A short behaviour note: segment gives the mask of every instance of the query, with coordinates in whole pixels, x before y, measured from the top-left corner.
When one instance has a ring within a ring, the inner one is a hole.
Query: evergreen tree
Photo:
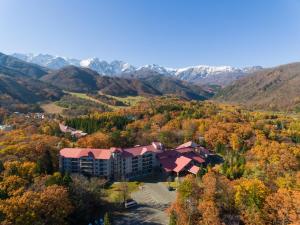
[[[2,161],[0,159],[0,173],[4,171],[4,169],[5,169]]]
[[[41,157],[37,161],[37,172],[40,173],[52,174],[54,172],[52,160],[52,157],[49,151],[50,150],[46,150]]]
[[[70,175],[68,174],[70,173],[65,173],[65,175],[63,177],[63,183],[65,186],[69,186],[72,181],[72,179]]]

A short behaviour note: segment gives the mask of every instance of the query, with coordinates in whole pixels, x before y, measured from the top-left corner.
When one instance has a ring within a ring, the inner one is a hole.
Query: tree
[[[63,178],[60,172],[55,172],[54,174],[49,176],[45,183],[46,186],[57,185],[63,185]]]
[[[274,193],[269,195],[266,199],[266,203],[264,206],[264,214],[266,215],[267,221],[270,224],[278,224],[282,225],[293,224],[297,224],[300,220],[300,214],[299,216],[300,208],[300,191],[292,190],[288,190],[283,188],[278,190],[278,191]]]
[[[104,216],[104,225],[111,225],[110,218],[109,219],[109,214],[106,212]]]
[[[26,186],[28,183],[28,181],[18,176],[14,175],[5,177],[4,178],[0,184],[0,190],[2,194],[1,198],[6,198],[22,194],[25,190]]]
[[[212,127],[205,133],[204,138],[205,136],[205,140],[211,147],[216,148],[216,147],[218,144],[222,144],[226,145],[228,143],[228,139],[227,138],[228,134],[222,127],[221,129],[217,127]]]
[[[109,135],[106,134],[102,132],[98,132],[93,134],[82,138],[78,141],[78,145],[82,147],[97,148],[110,148],[112,143],[110,138]]]
[[[33,178],[37,175],[36,172],[36,163],[27,161],[23,162],[15,161],[8,161],[4,163],[4,169],[5,167],[4,174],[5,176],[9,176],[14,175],[18,176],[27,180],[30,182],[32,182]]]
[[[235,202],[238,208],[241,210],[244,222],[247,224],[264,224],[262,213],[262,209],[264,201],[268,193],[268,189],[267,188],[262,181],[261,181],[257,179],[251,179],[241,178],[241,179],[237,181],[237,183],[235,187],[236,191],[235,196]]]
[[[52,157],[49,150],[46,150],[42,155],[37,161],[37,172],[39,173],[52,174],[54,170],[52,161]]]
[[[4,169],[4,165],[1,159],[0,162],[0,173],[2,173],[3,172],[5,168]]]
[[[176,213],[173,211],[171,211],[169,221],[169,225],[177,225],[177,220]]]
[[[105,181],[98,178],[94,178],[88,179],[86,177],[79,175],[72,175],[72,181],[69,186],[70,198],[74,207],[74,211],[71,216],[70,221],[71,224],[88,224],[88,222],[92,220],[94,214],[98,216],[102,211],[102,203],[101,192]]]
[[[65,173],[63,177],[63,180],[62,181],[65,186],[69,186],[72,182],[72,179],[69,173]]]
[[[213,200],[210,200],[206,199],[208,200],[204,200],[199,204],[198,208],[201,212],[202,215],[200,224],[206,225],[210,225],[212,224],[217,225],[221,225],[219,210],[216,204]]]
[[[129,194],[128,183],[125,181],[121,181],[123,182],[120,182],[119,190],[121,194],[123,202],[124,204],[129,197]]]
[[[231,136],[230,141],[231,146],[234,151],[238,151],[239,150],[241,146],[240,145],[240,140],[237,134],[233,133]]]
[[[8,199],[2,200],[0,202],[0,210],[4,216],[3,220],[0,224],[28,225],[37,224],[43,224],[47,225],[56,224],[66,224],[66,218],[71,212],[73,208],[69,199],[68,198],[68,193],[66,189],[60,186],[52,185],[54,186],[48,187],[40,192],[27,191],[22,195],[14,196]]]
[[[177,199],[175,203],[171,209],[176,213],[177,217],[177,222],[179,225],[190,224],[188,225],[194,224],[197,220],[199,216],[199,214],[197,208],[197,204],[199,196],[199,187],[194,176],[190,175],[189,175],[185,177],[185,178],[179,185],[177,195]]]

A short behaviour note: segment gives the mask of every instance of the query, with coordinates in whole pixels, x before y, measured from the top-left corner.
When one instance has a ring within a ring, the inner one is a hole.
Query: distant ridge
[[[9,56],[2,53],[0,53],[0,72],[16,76],[25,76],[33,78],[38,78],[48,73],[49,69],[46,68],[36,64],[26,62],[15,57]]]
[[[57,56],[53,56],[48,54],[24,54],[16,53],[11,55],[13,56],[31,63],[35,63],[41,66],[51,69],[60,69],[66,66],[73,65],[79,67],[83,67],[91,69],[103,75],[122,77],[128,77],[128,73],[133,74],[131,73],[154,72],[159,73],[160,75],[173,77],[177,79],[183,80],[195,83],[206,84],[215,84],[224,86],[235,80],[252,72],[263,68],[259,66],[240,68],[229,66],[213,66],[201,65],[182,68],[169,68],[154,64],[144,65],[146,66],[137,67],[125,62],[117,60],[110,62],[100,60],[96,57],[81,60],[77,59]]]
[[[260,71],[236,81],[236,82],[223,89],[216,97],[217,100],[238,103],[257,108],[273,110],[282,110],[287,111],[295,109],[298,106],[300,110],[300,63],[294,63],[280,66],[273,68]]]
[[[49,83],[62,89],[74,92],[85,92],[89,93],[94,92],[99,92],[106,94],[117,96],[150,96],[171,94],[188,99],[195,99],[202,100],[207,99],[214,94],[208,91],[207,91],[202,87],[195,85],[193,85],[183,81],[161,76],[157,73],[154,72],[150,75],[145,74],[145,77],[137,79],[136,78],[132,79],[116,77],[102,76],[90,69],[72,66],[68,66],[58,70],[53,71],[41,78],[42,81]]]

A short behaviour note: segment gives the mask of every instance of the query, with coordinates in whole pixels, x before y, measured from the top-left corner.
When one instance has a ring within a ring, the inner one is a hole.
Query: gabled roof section
[[[122,155],[125,157],[133,157],[145,154],[145,153],[150,152],[158,153],[162,152],[162,144],[158,142],[154,142],[150,145],[142,146],[137,146],[135,147],[122,149]]]
[[[176,149],[185,148],[192,147],[190,148],[195,148],[199,146],[199,145],[192,141],[189,141],[185,143],[178,146]]]
[[[188,170],[189,172],[194,174],[197,175],[200,170],[201,169],[197,166],[193,165],[194,166],[190,166],[192,167]]]
[[[96,159],[106,159],[106,160],[111,158],[111,153],[110,149],[100,149],[82,148],[65,148],[61,150],[60,151],[60,156],[62,156],[66,158],[78,158],[91,156],[95,158]]]
[[[193,160],[184,156],[179,156],[181,157],[177,158],[175,162],[176,166],[173,170],[173,171],[178,173],[184,169],[184,168]]]

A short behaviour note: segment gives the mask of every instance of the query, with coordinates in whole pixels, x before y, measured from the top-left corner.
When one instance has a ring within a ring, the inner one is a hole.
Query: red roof
[[[176,149],[184,148],[189,147],[195,148],[199,146],[199,145],[192,141],[189,141],[185,143],[178,146]]]
[[[194,152],[191,152],[184,154],[184,156],[196,161],[196,162],[200,163],[204,163],[205,161],[200,155]]]
[[[162,152],[162,144],[158,142],[154,142],[150,145],[144,146],[137,146],[135,147],[122,149],[122,155],[125,157],[136,157],[134,156],[142,155],[147,152],[153,152],[158,153]]]
[[[173,171],[178,173],[179,172],[185,167],[192,161],[191,159],[184,156],[179,156],[181,157],[177,158],[175,162],[176,166],[173,170]]]
[[[110,158],[112,153],[116,153],[117,152],[121,153],[123,157],[134,157],[140,155],[142,155],[147,152],[154,152],[158,153],[162,152],[162,144],[158,142],[154,142],[150,145],[144,146],[140,146],[129,148],[125,148],[125,149],[113,147],[109,149],[101,149],[81,148],[65,148],[60,151],[60,155],[67,158],[76,158],[85,157],[89,155],[90,154],[92,154],[95,159],[108,159]]]
[[[172,155],[174,156],[168,155],[171,157],[160,158],[159,160],[162,166],[166,172],[170,172],[173,171],[178,173],[178,172],[182,171],[182,169],[188,165],[192,160],[186,157],[182,156],[178,157],[176,155]],[[172,152],[174,151],[170,151],[168,152]]]
[[[82,148],[65,148],[61,150],[60,151],[60,156],[62,156],[68,158],[79,158],[83,157],[92,156],[96,159],[107,159],[111,158],[111,151],[108,149],[100,149]]]
[[[190,147],[184,147],[182,148],[177,148],[174,150],[181,153],[185,153],[192,152],[194,151],[194,148]]]
[[[193,165],[188,171],[196,175],[199,171],[201,169],[197,166]]]
[[[168,172],[174,171],[175,172],[181,171],[190,161],[194,161],[200,163],[204,163],[205,161],[200,155],[199,153],[195,152],[194,152],[192,148],[180,148],[182,149],[177,149],[165,151],[161,153],[157,154],[157,157],[165,171]]]

